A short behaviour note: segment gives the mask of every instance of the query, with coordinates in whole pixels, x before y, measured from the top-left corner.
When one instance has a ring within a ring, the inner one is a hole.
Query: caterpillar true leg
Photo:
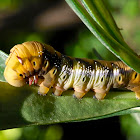
[[[44,85],[44,86],[48,87],[52,87],[55,81],[55,79],[56,75],[55,77],[57,70],[56,68],[52,68],[45,76],[44,74],[44,83],[43,81]]]
[[[44,86],[43,81],[40,85],[38,92],[38,94],[42,95],[46,95],[48,93],[49,89],[48,87]]]
[[[48,93],[49,89],[53,86],[55,79],[55,77],[57,70],[56,68],[52,68],[45,76],[44,74],[44,80],[40,85],[40,87],[38,93],[42,95],[44,95]]]

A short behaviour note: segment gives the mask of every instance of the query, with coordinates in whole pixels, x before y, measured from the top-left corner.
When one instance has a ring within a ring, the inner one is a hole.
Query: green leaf
[[[0,52],[0,81],[5,81],[5,79],[3,75],[4,70],[5,66],[5,62],[8,56],[7,54],[1,51]]]
[[[139,112],[140,110],[126,110],[128,109],[140,106],[140,101],[135,99],[134,93],[128,91],[122,92],[110,92],[106,98],[105,100],[99,101],[95,99],[92,98],[92,94],[91,92],[88,94],[81,100],[76,99],[72,97],[73,91],[74,90],[69,90],[65,92],[64,92],[63,96],[59,97],[52,95],[52,91],[46,96],[41,96],[37,94],[37,89],[36,87],[32,87],[26,86],[21,88],[17,88],[12,86],[5,82],[0,82],[0,88],[2,92],[0,92],[0,129],[4,129],[9,128],[25,126],[30,125],[41,125],[59,123],[66,122],[79,121],[94,120],[102,118],[109,117],[116,115],[120,115],[135,112]]]
[[[80,18],[93,34],[97,37],[99,41],[115,55],[125,63],[136,71],[140,73],[140,66],[138,64],[140,63],[140,59],[139,58],[131,49],[127,49],[112,37],[107,31],[103,30],[101,26],[97,23],[96,22],[87,12],[76,0],[66,0],[66,1],[69,5]]]
[[[89,92],[83,99],[79,100],[72,97],[73,90],[69,90],[64,92],[63,96],[59,97],[52,95],[52,91],[51,89],[47,96],[41,96],[37,93],[38,87],[32,86],[26,86],[19,88],[11,86],[7,82],[0,82],[0,90],[1,88],[0,97],[0,129],[4,129],[32,125],[42,125],[58,123],[66,122],[81,121],[94,120],[113,116],[118,115],[126,114],[136,112],[140,112],[140,109],[134,109],[140,106],[140,101],[136,100],[134,92],[126,91],[110,92],[104,100],[100,101],[93,99],[93,92]],[[1,64],[4,64],[5,58],[8,56],[1,51],[0,52],[0,58]],[[0,72],[3,73],[4,69],[4,65],[0,65]],[[3,75],[0,78],[1,81],[3,80]]]

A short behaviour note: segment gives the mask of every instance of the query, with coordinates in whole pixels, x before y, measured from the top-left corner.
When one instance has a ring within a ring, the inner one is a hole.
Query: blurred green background
[[[52,46],[57,50],[65,54],[76,57],[81,57],[94,59],[113,60],[118,60],[115,56],[104,47],[90,32],[86,27],[69,7],[64,0],[0,0],[0,49],[9,54],[10,48],[17,44],[22,42],[34,40],[48,44]],[[109,139],[140,140],[140,135],[139,133],[140,129],[140,125],[139,114],[130,115],[118,117],[114,117],[100,120],[85,122],[66,123],[54,125],[46,126],[35,126],[23,128],[18,128],[0,131],[0,140],[55,140],[89,138],[93,138],[97,137],[99,139],[103,138]],[[124,38],[131,48],[140,55],[140,47],[139,49],[140,41],[140,0],[105,0],[115,19],[122,33]]]

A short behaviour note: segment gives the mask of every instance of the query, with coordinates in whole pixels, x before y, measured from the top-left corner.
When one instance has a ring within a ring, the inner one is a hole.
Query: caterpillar
[[[135,92],[137,99],[140,99],[140,75],[122,62],[120,61],[110,61],[96,60],[81,58],[75,58],[68,56],[64,55],[57,51],[51,46],[34,41],[30,41],[20,44],[16,45],[10,50],[10,54],[5,63],[6,65],[4,72],[4,76],[8,83],[16,87],[20,87],[26,84],[30,85],[34,84],[39,86],[38,93],[42,95],[46,95],[51,87],[53,87],[53,93],[59,97],[62,93],[62,92],[70,88],[74,88],[74,96],[79,99],[83,97],[89,90],[93,91],[94,95],[98,100],[102,100],[106,95],[109,92],[110,88],[126,88],[130,90]]]

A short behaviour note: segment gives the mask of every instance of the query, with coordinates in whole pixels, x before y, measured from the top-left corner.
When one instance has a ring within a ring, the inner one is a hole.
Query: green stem
[[[122,45],[131,51],[133,50],[125,43],[125,42],[121,34],[119,29],[116,24],[114,19],[111,14],[109,10],[108,10],[105,2],[102,1],[104,0],[82,0],[82,2],[85,8],[93,19],[106,31],[117,41]]]

